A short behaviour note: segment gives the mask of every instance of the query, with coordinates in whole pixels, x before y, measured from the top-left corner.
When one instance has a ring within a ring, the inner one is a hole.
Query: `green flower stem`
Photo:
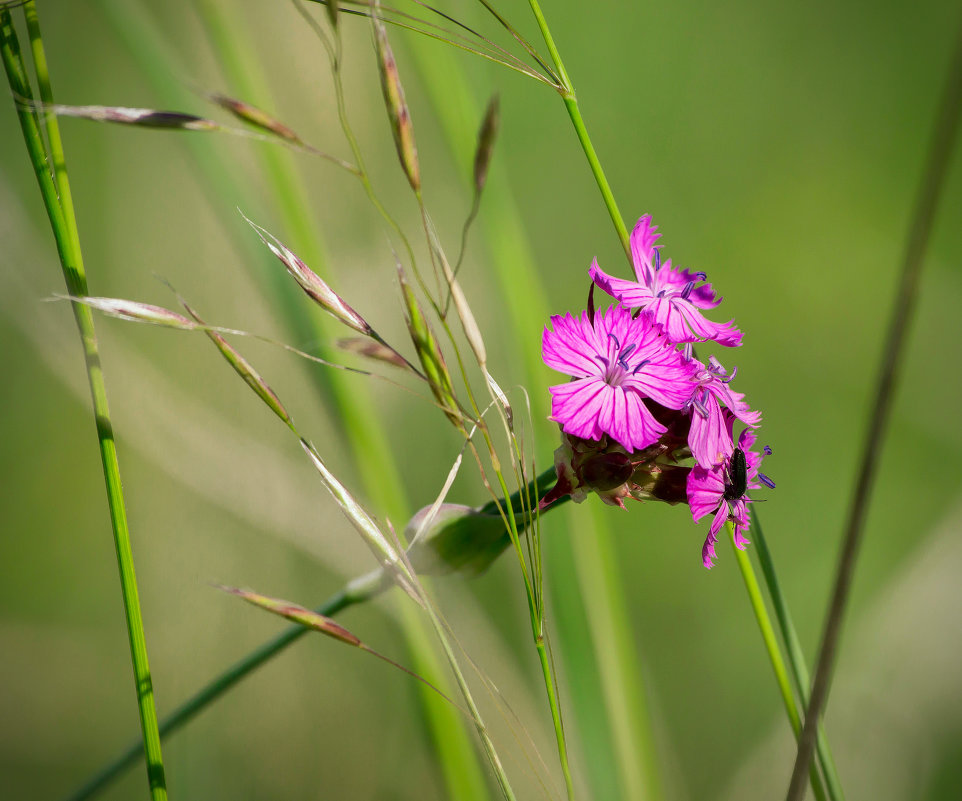
[[[164,801],[167,797],[164,769],[150,672],[118,461],[91,309],[81,304],[72,304],[83,348],[97,430],[119,570],[141,725],[151,796],[154,801]],[[36,116],[26,109],[18,106],[17,110],[27,149],[35,171],[56,242],[68,293],[78,296],[87,295],[87,285],[60,138],[55,118],[48,120],[57,185],[47,166],[47,156]],[[16,97],[30,99],[31,93],[9,9],[3,8],[0,12],[0,50],[10,86]],[[52,96],[35,7],[31,1],[27,6],[28,23],[41,95],[48,103]]]
[[[797,739],[802,729],[801,721],[791,684],[765,604],[763,597],[747,552],[734,546],[734,525],[730,520],[726,526],[733,548],[765,646],[768,654],[790,723]],[[813,764],[810,769],[811,786],[818,801],[823,801],[827,798],[825,788],[816,766]]]
[[[597,183],[614,226],[630,263],[632,259],[628,232],[607,179],[590,138],[582,117],[574,88],[567,74],[552,35],[537,0],[529,0],[529,4],[536,19],[563,86],[562,97],[571,120]]]
[[[778,582],[772,558],[758,518],[758,510],[753,510],[751,522],[752,542],[757,553],[768,592],[774,609],[782,640],[785,645],[792,676],[803,707],[808,705],[810,694],[810,679],[803,651],[786,602]],[[838,774],[822,723],[819,722],[816,740],[816,754],[824,777],[829,798],[833,801],[844,801],[844,795]]]

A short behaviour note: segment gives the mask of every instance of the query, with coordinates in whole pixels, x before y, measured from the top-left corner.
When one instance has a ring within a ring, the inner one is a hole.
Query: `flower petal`
[[[587,349],[585,343],[586,337],[585,328],[591,328],[587,324],[587,316],[584,312],[578,319],[569,314],[552,316],[551,320],[554,330],[545,328],[542,338],[542,358],[546,365],[560,372],[580,378],[601,375],[604,366],[592,359],[593,349]]]
[[[646,284],[613,277],[602,271],[595,259],[589,270],[589,275],[594,283],[605,292],[618,300],[627,307],[632,308],[643,307],[652,301],[654,296],[651,290]]]
[[[605,395],[612,390],[598,378],[586,378],[549,388],[552,396],[552,411],[551,420],[561,423],[564,431],[575,436],[587,439],[599,439],[602,433],[598,425],[598,415],[606,400]]]

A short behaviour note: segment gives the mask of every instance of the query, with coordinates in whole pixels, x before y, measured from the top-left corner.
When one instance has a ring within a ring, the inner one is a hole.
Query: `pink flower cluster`
[[[658,231],[647,214],[637,222],[630,239],[636,282],[608,276],[594,260],[589,271],[593,284],[617,301],[605,311],[596,313],[589,294],[589,309],[576,316],[570,314],[553,316],[542,340],[543,360],[548,366],[572,377],[570,382],[551,387],[552,419],[560,424],[564,441],[556,454],[557,484],[541,502],[544,507],[565,494],[581,501],[591,489],[607,502],[624,507],[624,498],[688,503],[695,521],[711,513],[713,517],[702,552],[705,567],[712,567],[718,532],[727,520],[733,520],[735,544],[742,549],[749,543],[743,535],[750,525],[746,490],[775,485],[758,470],[763,456],[751,450],[761,418],[730,385],[736,371],[728,373],[713,355],[704,363],[695,358],[694,343],[714,343],[728,347],[741,345],[742,335],[732,321],[719,325],[702,314],[722,302],[702,273],[673,268],[670,261],[661,259]],[[745,426],[735,445],[734,434],[736,420]],[[690,457],[694,460],[693,468],[679,464]]]

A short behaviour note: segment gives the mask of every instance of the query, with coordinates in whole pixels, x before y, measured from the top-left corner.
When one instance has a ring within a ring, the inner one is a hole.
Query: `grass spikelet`
[[[185,308],[195,321],[203,326],[206,334],[214,343],[223,356],[238,374],[272,411],[290,428],[294,428],[293,421],[289,414],[277,395],[249,362],[235,349],[227,341],[221,334],[209,328],[194,310],[186,303],[181,301]]]
[[[75,303],[82,304],[115,318],[130,321],[156,325],[183,330],[196,330],[199,326],[189,319],[177,313],[160,306],[122,299],[114,298],[85,296],[81,297],[57,295],[54,297],[70,300]]]
[[[380,342],[359,337],[338,339],[336,343],[337,347],[347,352],[353,353],[375,361],[381,362],[404,369],[408,369],[410,365],[399,353],[389,346]]]
[[[432,392],[436,399],[441,405],[447,417],[462,432],[464,427],[460,416],[457,411],[458,405],[454,392],[452,381],[439,344],[407,280],[402,266],[398,262],[397,267],[402,297],[406,311],[406,321],[409,333]]]
[[[408,594],[420,605],[423,602],[413,587],[415,579],[409,568],[405,559],[393,542],[385,536],[378,525],[361,505],[328,468],[310,443],[301,438],[300,443],[329,491],[344,513],[381,564],[388,568]]]
[[[407,668],[369,646],[353,633],[329,617],[296,604],[256,593],[252,591],[220,585],[219,589],[236,596],[259,608],[272,613],[304,627],[321,633],[347,645],[357,648],[377,658],[417,680],[433,691],[463,714],[470,717],[471,713],[456,703],[436,686],[417,673]]]
[[[440,264],[465,335],[492,394],[497,400],[504,412],[506,421],[510,427],[513,421],[513,411],[504,392],[489,372],[487,368],[486,350],[481,332],[465,295],[456,277],[432,228],[431,232],[431,243]]]
[[[357,647],[362,644],[360,639],[355,635],[332,619],[316,612],[293,603],[263,595],[247,590],[224,586],[218,588],[238,597],[253,605],[291,621],[324,634],[346,644]]]
[[[214,93],[208,96],[212,102],[229,112],[238,119],[295,144],[302,145],[303,141],[291,128],[272,117],[261,109],[240,100],[218,93]]]
[[[294,278],[305,293],[326,311],[344,324],[366,336],[372,336],[374,332],[372,327],[351,307],[345,302],[312,270],[294,253],[285,245],[263,228],[252,221],[241,212],[242,216],[252,227],[264,243],[285,266],[290,274]]]
[[[389,43],[385,26],[377,15],[380,11],[379,4],[374,3],[372,19],[382,90],[400,162],[412,189],[419,194],[421,187],[419,162],[410,113],[406,102],[395,59]]]
[[[489,166],[492,158],[494,145],[500,124],[499,96],[493,95],[489,102],[478,135],[478,142],[475,154],[473,169],[474,190],[476,195],[480,195],[485,185]]]
[[[215,121],[186,113],[131,107],[90,105],[38,104],[39,110],[53,113],[59,116],[66,116],[97,121],[152,128],[211,131],[220,130],[221,126]]]

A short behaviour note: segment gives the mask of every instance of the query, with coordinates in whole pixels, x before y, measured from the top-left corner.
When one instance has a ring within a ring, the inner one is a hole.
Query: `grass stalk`
[[[803,777],[811,760],[816,738],[818,721],[826,702],[845,611],[860,547],[872,489],[885,433],[895,396],[895,390],[908,330],[915,308],[924,257],[956,141],[962,112],[962,27],[959,28],[933,130],[925,167],[913,210],[911,225],[905,246],[899,285],[881,358],[872,411],[863,446],[855,487],[851,501],[831,599],[824,626],[810,698],[806,710],[804,726],[787,795],[787,801],[799,801],[804,791]]]
[[[529,4],[540,29],[562,85],[561,95],[575,131],[581,144],[614,226],[630,263],[632,259],[628,232],[599,159],[587,131],[580,109],[574,88],[568,76],[548,25],[537,0],[529,0]]]
[[[244,656],[233,665],[217,676],[160,721],[159,730],[161,739],[172,735],[248,675],[304,636],[310,631],[301,625],[291,625],[275,637]],[[103,768],[66,800],[69,801],[84,801],[95,796],[136,763],[143,753],[143,748],[139,739]],[[390,588],[373,582],[354,580],[314,610],[318,613],[332,618],[347,608],[373,598],[380,590]],[[547,486],[554,469],[536,478],[539,486]],[[495,502],[490,502],[480,509],[485,514],[495,514],[497,510]],[[563,499],[554,506],[562,505]],[[427,708],[430,715],[433,708]]]
[[[752,542],[755,548],[772,605],[796,689],[803,708],[808,704],[810,696],[810,679],[803,651],[788,607],[777,578],[772,557],[759,520],[757,507],[752,513],[751,524]],[[823,724],[819,722],[816,740],[816,754],[824,779],[830,801],[844,801],[844,794],[824,728]]]
[[[612,537],[605,514],[591,511],[589,524],[583,509],[552,521],[556,536],[570,539],[570,547],[553,546],[548,574],[559,595],[570,594],[573,586],[581,587],[580,599],[591,625],[583,628],[581,613],[566,599],[554,602],[565,612],[557,616],[562,656],[573,673],[572,659],[581,664],[582,656],[574,653],[591,637],[594,647],[590,673],[578,668],[579,682],[570,692],[580,730],[594,734],[581,737],[593,758],[586,760],[595,797],[605,797],[615,782],[620,785],[620,798],[661,798],[661,786],[643,683],[637,660],[624,595],[610,583],[617,580]],[[479,219],[488,256],[484,262],[492,267],[515,340],[524,344],[536,337],[550,314],[544,287],[539,279],[532,247],[522,223],[524,217],[510,188],[510,179],[501,161],[495,157],[489,167],[484,210]],[[460,60],[451,50],[413,47],[409,50],[455,158],[474,151],[475,143],[463,121],[473,117],[480,106]],[[523,346],[519,353],[532,397],[549,397],[546,372],[537,347]],[[538,441],[554,441],[557,436],[557,427],[536,415],[535,430]],[[610,741],[610,747],[594,747],[601,740]],[[627,689],[618,685],[623,678],[629,681]],[[593,568],[607,563],[611,570]],[[608,636],[594,637],[602,629]]]
[[[120,577],[150,791],[153,801],[163,801],[168,797],[147,651],[119,466],[91,309],[79,304],[72,305],[82,345],[93,407]],[[17,111],[29,155],[34,168],[55,239],[68,293],[79,297],[87,294],[87,284],[59,129],[54,115],[49,115],[46,122],[55,174],[49,171],[47,154],[36,116],[18,104]],[[0,49],[10,87],[16,97],[30,100],[32,96],[9,9],[3,7],[0,11]],[[25,6],[38,86],[44,102],[52,102],[52,92],[35,5],[29,0]]]
[[[385,444],[386,436],[365,388],[347,384],[341,376],[310,371],[317,390],[335,415],[346,407],[344,434],[347,449],[357,453],[359,440],[384,457],[377,460],[361,460],[357,466],[366,491],[378,507],[395,520],[407,519],[407,506],[398,471]],[[170,79],[170,64],[176,61],[138,4],[113,0],[98,0],[98,5],[133,58],[169,107],[189,107],[195,98],[184,86]],[[490,794],[472,742],[458,716],[431,692],[423,696],[445,779],[455,796],[473,801],[484,801]],[[322,244],[307,211],[309,205],[295,169],[284,156],[269,153],[265,170],[301,253],[322,273],[326,272]],[[240,198],[257,203],[238,183],[216,146],[189,136],[184,144],[191,149],[214,208],[227,229],[247,234],[240,217],[231,211]],[[326,320],[310,313],[299,292],[293,291],[288,277],[277,270],[273,256],[265,251],[266,268],[254,270],[255,277],[266,283],[286,322],[292,326],[298,341],[321,342],[317,349],[325,356]],[[230,48],[226,65],[236,86],[252,90],[245,99],[255,102],[266,95],[258,84],[257,73],[249,70],[251,49],[235,48],[233,34],[223,42]],[[420,653],[417,646],[411,646],[413,668],[423,675],[435,676],[439,666],[433,652]],[[421,632],[407,634],[422,643],[431,641],[424,636],[424,622],[420,620]],[[439,720],[448,725],[438,729]]]
[[[733,549],[768,656],[770,661],[789,721],[796,739],[800,736],[802,728],[800,715],[797,707],[790,680],[764,600],[748,554],[745,550],[739,549],[734,543],[734,524],[730,520],[726,525]],[[811,764],[810,772],[810,782],[817,801],[823,801],[827,798],[824,784],[816,766]]]
[[[184,726],[211,703],[249,674],[312,630],[303,626],[292,625],[271,640],[243,657],[200,691],[184,702],[159,722],[159,734],[161,738],[169,736]],[[124,752],[103,768],[70,796],[67,801],[83,801],[93,797],[140,760],[144,750],[139,741],[133,743]],[[368,599],[370,595],[350,591],[346,588],[333,596],[314,611],[331,618],[349,606]]]
[[[350,452],[360,455],[356,462],[365,490],[379,508],[392,519],[407,520],[410,516],[410,506],[406,499],[398,467],[392,456],[389,442],[366,388],[333,373],[327,379],[331,386],[336,415],[344,424]],[[432,692],[422,687],[420,697],[439,752],[441,769],[452,796],[480,801],[488,797],[487,784],[461,717]],[[276,202],[287,228],[307,259],[321,275],[330,275],[329,263],[316,226],[309,216],[310,200],[288,153],[262,147],[259,151]],[[264,83],[248,54],[254,50],[245,46],[239,20],[226,14],[215,0],[204,0],[198,7],[229,80],[249,101],[259,105],[265,96]],[[403,615],[402,623],[415,670],[443,689],[444,681],[441,666],[423,630],[424,622],[414,615]],[[377,459],[364,458],[364,454],[379,454]],[[322,342],[331,338],[321,332]]]
[[[546,648],[545,638],[542,634],[536,641],[536,645],[547,695],[556,737],[560,763],[565,783],[566,791],[569,801],[575,798],[575,792],[568,757],[568,750],[557,692],[556,684],[551,667],[551,663]]]

